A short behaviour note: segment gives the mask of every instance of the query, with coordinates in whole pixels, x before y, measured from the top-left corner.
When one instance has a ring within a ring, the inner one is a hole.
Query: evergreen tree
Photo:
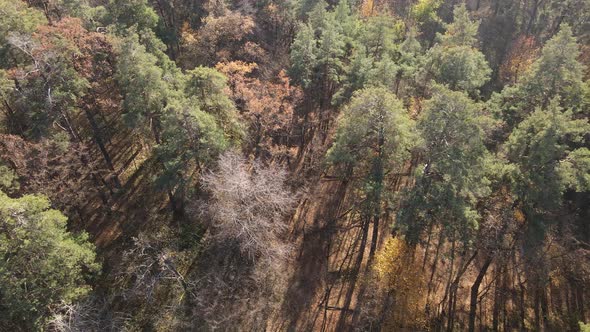
[[[565,189],[571,189],[581,192],[590,189],[590,150],[584,147],[578,147],[583,143],[584,137],[590,130],[590,125],[587,119],[576,119],[572,110],[563,110],[559,105],[559,99],[555,98],[549,104],[546,109],[538,108],[519,124],[511,134],[505,146],[509,161],[514,164],[513,177],[514,189],[517,196],[522,203],[532,222],[548,222],[551,218],[551,213],[557,211],[561,206]]]
[[[127,124],[132,128],[138,128],[144,137],[149,137],[150,130],[153,138],[158,144],[160,140],[161,124],[161,118],[172,92],[168,83],[165,79],[163,69],[157,65],[158,61],[157,57],[147,52],[145,46],[141,44],[136,34],[131,34],[122,40],[120,47],[115,77],[118,82],[124,98],[123,105],[125,109],[124,118]]]
[[[491,70],[488,65],[483,54],[476,47],[477,39],[476,37],[479,23],[471,21],[467,10],[464,4],[456,7],[454,11],[454,21],[446,26],[446,32],[442,35],[438,35],[439,42],[429,52],[429,61],[428,65],[435,80],[439,83],[448,85],[451,90],[461,90],[474,93],[489,80]]]
[[[311,86],[313,79],[313,72],[316,65],[317,52],[317,42],[315,39],[314,31],[310,24],[302,24],[292,44],[290,57],[291,61],[290,76],[296,84],[301,85],[305,90]]]
[[[356,92],[350,102],[344,109],[338,121],[338,127],[335,140],[327,155],[327,161],[338,169],[346,180],[353,175],[363,179],[359,186],[363,196],[361,211],[366,228],[371,220],[374,225],[370,256],[373,257],[377,244],[379,224],[382,212],[382,206],[387,195],[385,187],[385,178],[388,172],[399,170],[403,167],[403,162],[409,158],[409,153],[416,140],[413,123],[400,101],[385,88],[368,88]]]
[[[25,330],[44,329],[47,317],[62,303],[72,303],[89,292],[91,288],[87,285],[88,277],[99,270],[99,265],[95,261],[94,247],[88,240],[87,234],[83,233],[75,235],[66,231],[66,217],[58,211],[50,209],[50,203],[45,197],[29,195],[14,199],[0,192],[0,267],[0,307],[3,313],[0,317],[0,326],[13,326],[13,328]]]
[[[540,58],[535,61],[529,70],[518,84],[505,88],[500,94],[493,97],[492,102],[499,106],[503,118],[509,126],[508,130],[515,126],[538,107],[546,108],[555,97],[559,97],[560,105],[575,112],[581,112],[584,104],[584,94],[583,67],[577,60],[580,53],[579,48],[569,26],[564,25],[558,33],[545,44]]]
[[[17,50],[10,44],[8,39],[10,36],[23,35],[30,35],[39,26],[47,22],[42,12],[34,8],[29,8],[23,1],[1,0],[0,5],[0,68],[8,68],[17,65],[13,60],[22,58],[22,54],[18,54]]]
[[[184,94],[191,99],[191,102],[201,110],[212,115],[216,122],[219,128],[223,130],[228,141],[238,142],[244,134],[244,129],[238,120],[236,107],[233,102],[226,93],[227,85],[227,79],[223,74],[212,68],[198,67],[186,72]]]
[[[397,223],[410,243],[416,244],[425,230],[432,225],[440,225],[448,237],[468,242],[477,228],[480,216],[476,209],[477,201],[489,194],[489,181],[487,177],[491,163],[490,156],[484,144],[484,134],[481,127],[482,119],[481,108],[461,92],[455,92],[443,87],[437,87],[433,96],[427,103],[418,123],[418,128],[424,140],[423,155],[425,164],[417,176],[416,186],[407,191],[397,218]]]

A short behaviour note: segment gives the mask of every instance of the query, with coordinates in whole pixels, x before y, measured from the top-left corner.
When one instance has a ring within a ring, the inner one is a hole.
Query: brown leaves
[[[500,67],[500,72],[499,74],[502,81],[506,83],[517,83],[519,79],[530,67],[537,58],[540,52],[539,46],[533,36],[521,35],[513,42],[505,60]]]
[[[235,61],[224,63],[218,63],[216,69],[228,76],[228,84],[230,88],[231,95],[249,126],[250,141],[249,146],[250,151],[254,151],[257,156],[265,158],[280,157],[287,157],[291,131],[293,126],[293,114],[296,106],[300,101],[302,94],[300,89],[290,84],[289,79],[284,71],[280,71],[273,81],[261,81],[253,76],[258,64]]]
[[[253,20],[250,16],[245,16],[239,13],[229,11],[220,17],[210,15],[203,20],[203,25],[196,31],[191,29],[187,24],[183,25],[181,32],[183,53],[181,60],[185,67],[192,68],[198,65],[212,65],[219,61],[231,61],[243,55],[242,48],[248,42],[247,39],[254,29],[255,24]],[[245,49],[253,49],[252,44]]]
[[[89,202],[90,199],[96,195],[96,185],[92,182],[93,166],[90,160],[87,149],[84,145],[45,140],[38,143],[30,143],[16,136],[8,135],[0,135],[0,157],[11,166],[17,174],[22,194],[42,193],[48,196],[52,202],[67,211],[75,207],[80,207]]]

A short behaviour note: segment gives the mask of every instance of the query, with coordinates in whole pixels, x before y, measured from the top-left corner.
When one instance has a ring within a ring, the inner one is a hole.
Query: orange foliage
[[[197,65],[211,65],[219,61],[229,61],[242,58],[252,59],[248,55],[248,50],[252,50],[253,46],[249,44],[244,53],[244,45],[248,42],[247,37],[252,33],[255,26],[254,20],[250,16],[246,16],[236,12],[227,11],[224,16],[209,16],[204,19],[201,27],[197,30],[192,30],[187,23],[183,24],[181,31],[182,45],[183,50],[181,60],[185,67],[193,67]]]
[[[227,76],[231,95],[242,115],[249,125],[250,137],[250,148],[257,156],[266,157],[288,157],[288,149],[291,131],[294,108],[301,98],[301,91],[296,87],[290,85],[289,78],[283,70],[279,72],[273,81],[262,81],[254,77],[254,72],[258,66],[254,63],[247,63],[240,61],[232,61],[234,62],[218,63],[215,68]]]
[[[535,39],[531,36],[522,35],[513,42],[505,60],[500,67],[500,77],[504,83],[517,83],[519,78],[527,71],[538,56],[539,52],[539,48]]]
[[[374,5],[374,0],[364,0],[361,5],[361,9],[360,12],[362,17],[368,17],[373,15],[374,9],[375,3]]]

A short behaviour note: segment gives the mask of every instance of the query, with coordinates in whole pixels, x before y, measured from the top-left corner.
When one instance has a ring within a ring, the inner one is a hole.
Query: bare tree
[[[211,329],[230,330],[240,329],[265,330],[270,317],[278,312],[289,276],[288,270],[291,247],[284,239],[287,228],[286,218],[293,210],[297,196],[286,187],[286,171],[274,166],[266,167],[256,162],[250,165],[235,152],[228,152],[220,157],[217,170],[204,176],[203,180],[204,186],[210,193],[211,197],[207,204],[207,209],[211,223],[210,231],[196,275],[190,279],[196,282],[195,315],[195,324],[200,325],[204,323]]]
[[[186,292],[190,292],[192,288],[182,275],[177,269],[172,256],[171,248],[166,247],[164,242],[150,238],[145,235],[141,234],[137,237],[133,238],[134,244],[131,248],[123,253],[122,268],[120,275],[122,279],[131,281],[131,285],[123,295],[126,297],[139,297],[148,302],[152,300],[153,293],[160,284],[167,283],[181,287]]]
[[[122,331],[130,318],[123,315],[113,313],[110,309],[107,301],[92,296],[76,303],[62,303],[59,307],[55,309],[53,314],[47,325],[48,331],[57,332],[99,332]]]
[[[282,169],[275,166],[263,167],[260,163],[256,162],[249,168],[244,158],[234,152],[227,152],[220,157],[217,171],[206,174],[203,178],[204,187],[211,193],[211,200],[208,207],[213,227],[212,232],[214,239],[223,242],[237,241],[240,251],[251,258],[268,258],[273,257],[279,259],[287,255],[288,250],[279,237],[286,229],[286,215],[292,211],[297,196],[286,188],[286,172]]]

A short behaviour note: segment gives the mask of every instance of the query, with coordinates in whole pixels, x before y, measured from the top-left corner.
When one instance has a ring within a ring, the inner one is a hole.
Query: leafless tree
[[[286,256],[288,252],[288,247],[284,245],[280,238],[281,234],[286,230],[286,215],[292,211],[297,196],[289,191],[285,184],[286,178],[286,172],[281,168],[274,166],[264,167],[256,161],[250,168],[244,158],[234,152],[227,152],[220,157],[217,171],[206,174],[203,178],[204,187],[211,193],[211,200],[208,207],[213,226],[212,233],[215,240],[222,242],[237,241],[240,251],[251,258],[268,258],[272,257],[279,259]]]
[[[170,253],[172,249],[165,246],[163,242],[149,237],[140,233],[139,237],[133,238],[134,244],[131,248],[123,253],[120,277],[126,281],[130,281],[131,285],[123,295],[126,297],[132,297],[141,298],[146,301],[151,301],[152,296],[158,285],[165,283],[170,283],[177,286],[181,286],[185,291],[190,292],[191,287],[180,272],[176,269],[176,265]]]
[[[196,283],[197,288],[195,302],[195,324],[205,323],[210,329],[231,330],[239,329],[265,330],[268,318],[277,312],[280,306],[289,275],[288,269],[291,250],[290,246],[284,238],[287,228],[286,219],[293,209],[298,196],[289,190],[286,184],[286,171],[274,166],[265,166],[256,162],[249,165],[244,158],[233,152],[228,152],[220,157],[217,170],[204,176],[203,182],[211,197],[207,204],[208,216],[211,220],[210,233],[206,241],[197,275],[192,278]]]
[[[53,332],[85,332],[122,331],[127,322],[128,318],[123,315],[112,313],[109,309],[108,303],[95,297],[90,297],[76,303],[62,303],[59,307],[54,310],[55,312],[47,324],[48,330]]]

